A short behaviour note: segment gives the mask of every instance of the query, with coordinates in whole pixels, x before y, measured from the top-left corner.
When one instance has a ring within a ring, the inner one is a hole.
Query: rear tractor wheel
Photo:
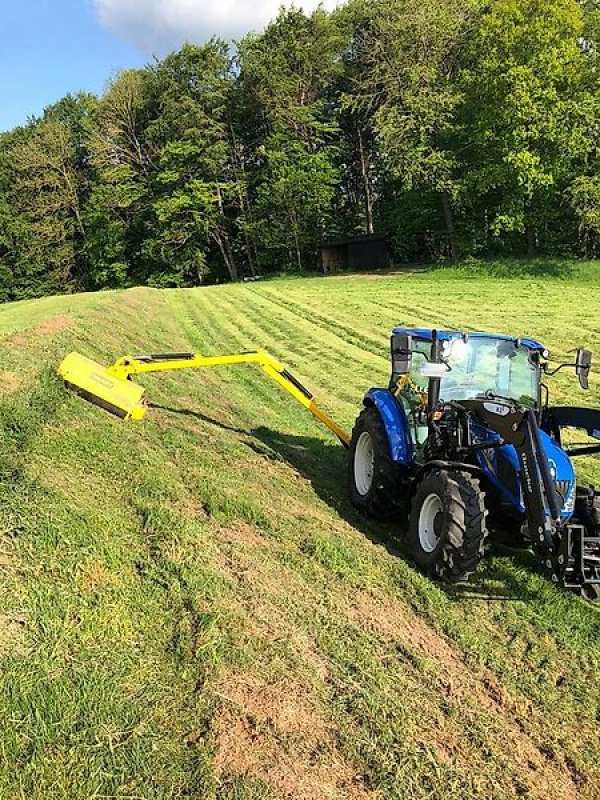
[[[360,414],[355,424],[349,449],[348,474],[350,494],[353,505],[362,513],[371,518],[381,520],[390,519],[401,514],[404,509],[402,479],[402,469],[391,459],[386,431],[378,410],[374,407],[367,407]]]
[[[413,500],[409,524],[408,543],[412,557],[423,570],[451,583],[466,579],[476,568],[484,553],[484,543],[487,535],[484,496],[476,479],[466,472],[434,469],[427,473],[418,487]]]

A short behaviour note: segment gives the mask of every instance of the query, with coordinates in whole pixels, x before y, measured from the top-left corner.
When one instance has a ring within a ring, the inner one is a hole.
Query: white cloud
[[[277,15],[282,0],[92,0],[100,23],[148,55],[163,55],[186,41],[202,43],[214,35],[227,39],[239,38],[247,32],[262,30],[268,22]],[[297,0],[295,5],[309,12],[319,6],[319,0]],[[322,5],[330,10],[339,5],[338,0],[323,0]]]

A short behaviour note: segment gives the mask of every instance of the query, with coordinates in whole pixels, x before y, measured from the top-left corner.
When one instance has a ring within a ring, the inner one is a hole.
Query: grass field
[[[394,324],[422,324],[527,334],[543,340],[558,357],[582,343],[600,352],[600,265],[536,264],[384,275],[272,280],[254,284],[167,291],[145,289],[26,302],[0,308],[0,729],[0,798],[179,798],[339,800],[526,798],[545,800],[596,800],[600,795],[600,610],[551,587],[527,554],[493,549],[470,585],[450,590],[421,576],[404,556],[399,530],[362,521],[346,501],[345,452],[311,417],[251,366],[144,379],[154,408],[142,424],[125,424],[67,394],[52,370],[71,348],[107,363],[123,353],[191,349],[214,354],[263,346],[286,362],[341,424],[350,428],[366,388],[388,382],[388,333]],[[553,385],[558,399],[599,406],[599,382],[585,396],[572,374],[561,373]],[[600,483],[600,470],[588,459],[580,472]]]

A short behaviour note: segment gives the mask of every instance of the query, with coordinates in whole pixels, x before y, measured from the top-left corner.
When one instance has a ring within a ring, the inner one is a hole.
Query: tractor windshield
[[[515,341],[486,337],[471,337],[466,341],[462,338],[449,341],[444,345],[443,356],[451,370],[441,380],[441,400],[465,400],[474,398],[489,391],[496,395],[510,398],[525,406],[534,407],[538,401],[538,369],[532,361],[529,349],[523,346],[516,346]]]

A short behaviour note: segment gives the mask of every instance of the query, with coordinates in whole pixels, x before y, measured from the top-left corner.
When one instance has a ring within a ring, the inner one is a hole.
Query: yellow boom
[[[87,400],[124,419],[141,420],[149,409],[144,400],[144,388],[131,380],[131,376],[166,371],[246,364],[256,364],[273,380],[277,383],[331,431],[335,434],[345,447],[349,446],[350,438],[315,402],[313,396],[288,370],[285,366],[263,350],[210,357],[189,353],[142,356],[125,356],[116,361],[112,366],[105,368],[90,359],[75,352],[68,355],[59,366],[58,373],[68,387]]]

